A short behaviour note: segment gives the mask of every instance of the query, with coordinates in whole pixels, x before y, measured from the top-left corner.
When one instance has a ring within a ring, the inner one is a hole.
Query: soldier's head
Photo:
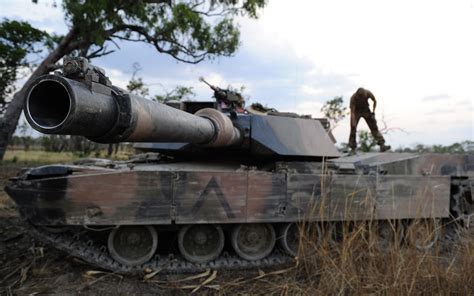
[[[366,94],[366,90],[363,88],[358,88],[356,92],[357,95],[360,96],[364,96]]]

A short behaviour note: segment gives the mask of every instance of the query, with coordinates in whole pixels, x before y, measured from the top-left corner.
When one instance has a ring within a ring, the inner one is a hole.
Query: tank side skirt
[[[247,172],[213,173],[181,172],[179,182],[175,187],[185,191],[175,193],[177,208],[176,224],[199,223],[241,223],[311,221],[333,221],[387,219],[442,218],[449,216],[450,176],[407,176],[341,175],[289,174],[252,171]]]
[[[369,220],[374,219],[407,219],[437,217],[449,217],[450,185],[450,176],[321,175],[311,174],[276,173],[257,171],[217,172],[202,172],[128,171],[124,172],[72,178],[55,178],[31,181],[29,188],[13,189],[23,198],[15,198],[24,214],[37,225],[81,225],[148,224],[233,223],[286,222],[305,220],[316,221]],[[62,179],[64,184],[59,184]]]
[[[23,215],[33,223],[37,225],[87,225],[164,224],[171,224],[170,210],[171,204],[171,172],[153,172],[127,171],[125,172],[86,176],[51,178],[42,180],[24,181],[23,188],[12,188],[11,192],[18,204]]]
[[[444,218],[449,217],[450,195],[450,190],[451,178],[448,176],[377,176],[377,199],[375,213],[375,219],[405,219],[428,218],[436,217],[437,218]]]

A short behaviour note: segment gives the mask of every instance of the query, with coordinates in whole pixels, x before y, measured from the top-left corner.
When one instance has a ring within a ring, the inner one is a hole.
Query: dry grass
[[[327,233],[320,245],[311,244],[311,238],[303,244],[300,253],[301,266],[296,274],[309,286],[313,288],[313,292],[323,294],[389,294],[393,295],[434,294],[449,294],[472,295],[474,284],[474,240],[459,241],[457,246],[450,250],[444,250],[441,244],[436,245],[432,250],[419,250],[412,245],[401,246],[396,242],[386,248],[380,247],[379,238],[373,224],[360,223],[359,225],[345,225],[342,230],[342,242],[334,244]],[[431,235],[426,233],[427,238]]]
[[[302,243],[299,250],[296,265],[282,274],[274,275],[242,281],[245,286],[226,287],[219,293],[230,294],[242,292],[246,294],[296,295],[446,295],[474,295],[474,239],[472,234],[465,233],[457,240],[448,242],[444,239],[429,250],[420,250],[410,244],[409,238],[403,239],[398,235],[402,232],[394,228],[398,243],[394,240],[388,245],[381,244],[376,223],[358,223],[354,224],[339,224],[336,228],[327,224],[318,224],[322,232],[313,231],[314,226],[303,225],[300,229]],[[426,233],[428,240],[431,233]]]
[[[75,161],[81,157],[71,152],[48,152],[40,150],[33,150],[29,151],[19,150],[7,150],[2,165],[18,165],[18,164],[34,166],[35,165],[40,165],[56,163],[67,163]],[[127,160],[131,152],[126,152],[120,151],[118,154],[113,156],[112,159],[119,160]],[[106,152],[104,149],[97,157],[106,158]],[[96,157],[95,155],[91,155],[90,157]]]
[[[60,152],[62,153],[54,152],[49,152],[37,150],[30,151],[18,150],[7,150],[5,154],[4,160],[4,164],[14,164],[37,165],[56,163],[62,163],[71,162],[79,158],[70,152]]]

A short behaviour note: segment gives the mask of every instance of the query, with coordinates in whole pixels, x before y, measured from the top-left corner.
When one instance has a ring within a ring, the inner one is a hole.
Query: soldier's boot
[[[391,146],[389,145],[381,144],[380,147],[380,152],[385,152],[391,149]]]

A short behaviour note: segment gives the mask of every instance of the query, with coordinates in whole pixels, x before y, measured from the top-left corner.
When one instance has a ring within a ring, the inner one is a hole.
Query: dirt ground
[[[0,295],[34,295],[38,294],[71,295],[79,294],[90,295],[187,295],[193,292],[197,294],[204,295],[219,293],[228,295],[247,294],[242,288],[255,291],[253,286],[262,281],[275,280],[283,274],[285,270],[276,270],[237,272],[212,271],[196,274],[174,275],[165,275],[149,273],[142,276],[124,276],[98,269],[80,260],[55,249],[37,242],[24,232],[24,227],[18,217],[9,212],[2,212],[0,219]]]
[[[0,295],[24,295],[47,294],[72,295],[76,294],[91,295],[147,295],[155,294],[184,295],[194,291],[203,294],[214,292],[219,288],[236,279],[235,274],[223,273],[215,274],[211,271],[199,274],[175,275],[156,275],[147,280],[143,277],[135,276],[123,276],[100,270],[64,253],[38,243],[25,233],[18,218],[10,216],[0,218],[1,239],[0,244]],[[242,276],[249,279],[258,276],[258,272],[251,272]],[[209,280],[208,284],[200,286],[205,280]]]

